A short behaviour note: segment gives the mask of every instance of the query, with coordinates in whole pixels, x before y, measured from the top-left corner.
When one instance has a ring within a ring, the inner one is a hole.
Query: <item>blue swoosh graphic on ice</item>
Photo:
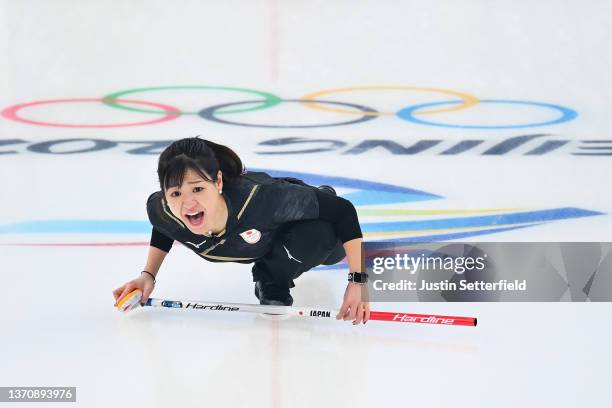
[[[518,224],[534,222],[550,221],[571,218],[575,218],[600,215],[604,213],[571,207],[517,213],[455,218],[436,219],[412,221],[365,223],[360,224],[363,232],[380,232],[401,231],[405,230],[414,231],[432,229],[457,228],[468,227],[479,227],[497,225]]]
[[[570,207],[556,209],[507,214],[459,218],[436,219],[412,221],[361,223],[362,232],[415,231],[433,229],[455,229],[467,227],[481,227],[499,225],[530,223],[601,215],[605,213]],[[36,220],[0,225],[0,234],[56,233],[141,234],[150,233],[152,227],[148,221],[113,220],[61,220]]]
[[[482,235],[502,232],[521,229],[534,226],[540,224],[528,224],[530,225],[525,225],[506,227],[495,228],[483,230],[452,233],[403,238],[396,238],[380,240],[375,240],[378,242],[415,243],[416,244],[431,243],[472,237]],[[348,267],[344,261],[333,265],[321,265],[314,268],[313,270],[323,270],[344,269]]]
[[[305,173],[281,170],[259,169],[249,169],[249,171],[262,171],[267,173],[273,177],[292,177],[303,180],[305,183],[316,186],[321,185],[331,185],[335,187],[341,187],[362,190],[354,193],[349,193],[343,196],[348,199],[356,206],[370,204],[359,200],[370,201],[374,201],[371,203],[389,203],[406,202],[439,199],[444,197],[423,191],[395,185],[351,178],[320,175],[309,173]]]
[[[85,220],[59,219],[57,220],[36,220],[0,225],[0,234],[17,234],[40,233],[107,233],[111,234],[122,233],[129,234],[150,233],[152,227],[149,221],[109,220]]]

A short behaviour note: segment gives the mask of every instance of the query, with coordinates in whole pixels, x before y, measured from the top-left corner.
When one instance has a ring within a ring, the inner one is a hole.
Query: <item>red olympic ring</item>
[[[44,126],[76,128],[104,128],[125,127],[146,125],[164,122],[176,119],[181,116],[181,111],[177,108],[167,105],[157,103],[133,100],[119,99],[89,98],[82,98],[78,99],[68,99],[46,100],[36,101],[12,106],[0,112],[0,115],[11,120],[24,123]],[[151,106],[162,109],[167,113],[164,117],[157,119],[138,122],[118,124],[108,124],[88,125],[51,123],[47,122],[36,121],[20,117],[17,113],[21,109],[33,106],[39,105],[61,103],[70,103],[72,102],[112,102],[136,104]]]

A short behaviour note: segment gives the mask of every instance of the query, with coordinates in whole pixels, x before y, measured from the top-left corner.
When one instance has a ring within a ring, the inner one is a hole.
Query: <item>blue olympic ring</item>
[[[521,128],[538,127],[550,125],[554,125],[573,120],[578,116],[577,112],[571,109],[558,105],[539,102],[535,102],[514,100],[487,99],[489,100],[480,100],[481,103],[515,104],[536,106],[548,108],[561,112],[561,117],[550,121],[519,125],[462,125],[432,122],[417,118],[412,114],[421,109],[436,106],[460,103],[464,103],[461,101],[448,101],[422,104],[410,106],[402,109],[395,114],[401,119],[418,124],[441,127],[452,128],[475,129],[514,129]]]

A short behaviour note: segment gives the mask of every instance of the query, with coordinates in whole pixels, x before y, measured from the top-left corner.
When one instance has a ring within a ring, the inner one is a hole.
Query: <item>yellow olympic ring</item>
[[[462,104],[445,108],[427,110],[418,112],[418,114],[430,114],[455,111],[465,109],[473,106],[479,103],[479,99],[471,95],[455,91],[437,88],[416,87],[408,86],[387,86],[383,85],[379,86],[374,85],[372,86],[362,86],[341,88],[324,90],[308,94],[299,99],[311,102],[303,102],[304,106],[313,109],[332,112],[374,116],[383,115],[395,115],[397,112],[356,112],[343,109],[326,107],[316,103],[316,98],[321,96],[335,93],[368,90],[402,90],[439,93],[450,95],[460,98],[463,102]]]

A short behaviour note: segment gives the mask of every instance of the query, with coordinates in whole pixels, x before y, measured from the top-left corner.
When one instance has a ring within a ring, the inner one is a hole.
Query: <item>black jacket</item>
[[[249,263],[264,256],[271,248],[274,241],[281,228],[288,223],[303,220],[320,219],[331,222],[340,240],[344,242],[362,236],[354,206],[347,200],[319,190],[296,179],[286,178],[274,178],[263,172],[250,172],[240,176],[235,182],[225,184],[223,193],[228,209],[228,219],[225,230],[211,237],[193,234],[180,219],[172,214],[161,191],[151,194],[147,201],[147,212],[153,228],[151,245],[168,252],[174,240],[179,241],[205,259],[216,262],[234,262]]]

